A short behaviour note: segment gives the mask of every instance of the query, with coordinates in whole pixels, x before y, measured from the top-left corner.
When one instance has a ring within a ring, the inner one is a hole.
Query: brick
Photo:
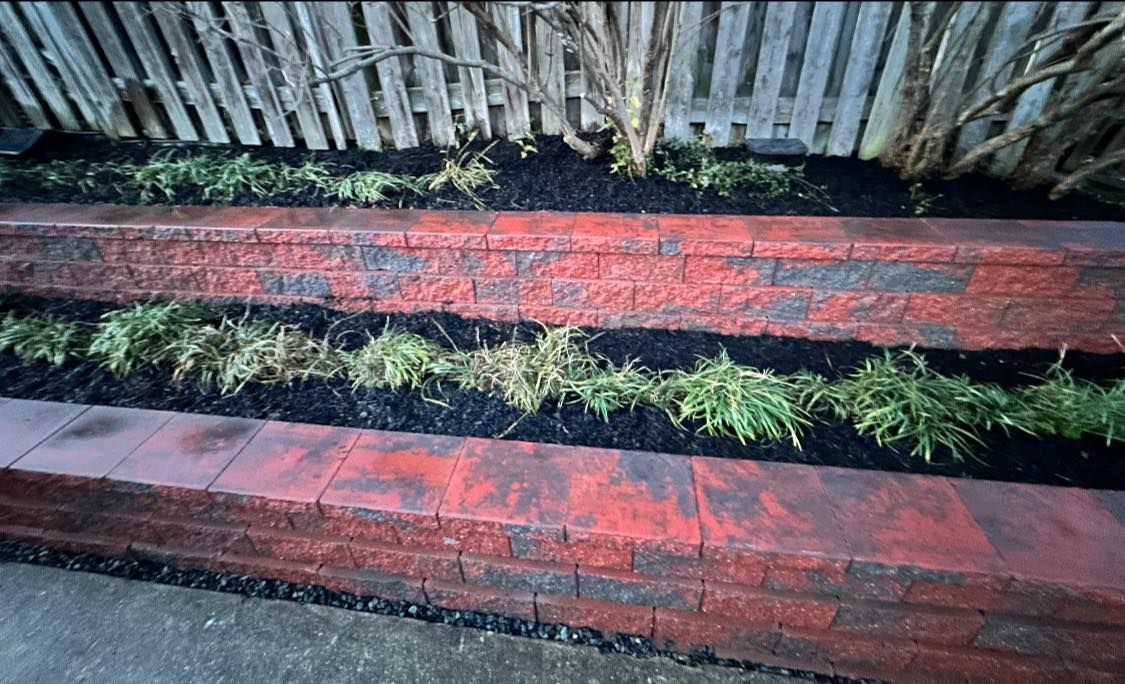
[[[515,323],[520,321],[518,307],[514,306],[475,304],[447,304],[442,307],[443,311],[454,314],[463,318],[474,319],[483,319],[495,321],[505,321]]]
[[[111,479],[164,486],[203,489],[210,485],[265,423],[259,420],[178,413],[128,455],[109,475]]]
[[[569,213],[547,212],[523,213],[506,212],[499,214],[486,235],[488,248],[496,250],[539,251],[555,251],[564,252],[570,250],[570,235],[574,222],[574,215]]]
[[[496,217],[496,213],[486,212],[456,211],[423,211],[416,222],[406,232],[407,245],[411,247],[487,249],[485,236]]]
[[[588,309],[631,310],[633,306],[634,283],[627,281],[580,281],[556,280],[552,282],[553,294],[553,302],[554,306]]]
[[[351,545],[351,554],[355,561],[356,567],[362,569],[372,569],[394,575],[427,579],[436,579],[457,582],[461,581],[461,576],[458,551],[435,551],[431,549],[418,547],[406,547],[395,544],[389,544],[361,541],[353,541]]]
[[[1077,282],[1080,271],[1077,267],[1001,266],[981,265],[976,267],[964,291],[974,294],[989,294],[1023,296],[1061,296],[1073,290]]]
[[[526,279],[520,279],[518,282],[518,303],[522,306],[550,306],[553,298],[552,283],[548,280]]]
[[[465,582],[472,584],[480,584],[508,590],[563,595],[568,596],[576,596],[577,590],[574,567],[568,564],[562,564],[511,558],[501,558],[465,553],[461,557],[461,565]]]
[[[848,552],[842,529],[838,523],[815,468],[796,465],[695,457],[691,459],[704,548],[725,548],[777,553],[812,553],[832,557],[846,557]]]
[[[539,622],[545,624],[561,624],[576,628],[590,628],[598,630],[604,634],[615,633],[648,637],[652,636],[653,622],[653,609],[641,606],[628,606],[613,602],[608,602],[582,598],[566,597],[543,594],[536,597],[536,608]]]
[[[957,252],[954,260],[959,263],[987,264],[1035,266],[1057,266],[1063,264],[1067,254],[1066,250],[1059,249],[1002,245],[989,246],[981,245],[962,245],[957,248]]]
[[[461,438],[375,431],[364,431],[319,499],[320,509],[331,521],[326,529],[334,533],[364,537],[373,534],[379,540],[398,541],[400,523],[436,530],[438,508],[464,443]]]
[[[859,324],[854,335],[855,339],[879,346],[887,347],[916,345],[924,347],[943,348],[954,347],[957,333],[951,325],[942,325],[918,322],[907,324],[883,324],[863,323]]]
[[[134,266],[129,267],[135,286],[140,290],[194,292],[200,288],[196,281],[194,270],[190,268],[180,268],[168,266]]]
[[[903,597],[903,602],[938,606],[984,610],[991,610],[1005,606],[1004,589],[1007,584],[1007,578],[984,576],[977,578],[968,578],[957,573],[950,573],[950,578],[927,578],[923,576],[914,579]]]
[[[954,245],[910,244],[890,244],[858,243],[852,245],[850,259],[861,261],[945,263],[953,261],[958,248]]]
[[[753,237],[747,221],[742,217],[724,216],[693,216],[659,215],[657,219],[660,236],[660,253],[664,255],[682,255],[732,257],[750,257],[753,250]]]
[[[434,256],[433,251],[429,250],[411,249],[387,246],[366,246],[361,249],[365,267],[369,270],[383,270],[398,273],[409,273],[430,272],[429,259]]]
[[[473,282],[470,278],[446,278],[429,276],[407,275],[401,275],[398,280],[403,299],[410,301],[457,303],[471,303],[475,302]]]
[[[264,291],[269,294],[317,297],[328,297],[333,294],[325,274],[308,272],[304,273],[295,273],[258,272]]]
[[[398,279],[394,274],[374,273],[357,273],[339,272],[325,274],[333,297],[354,299],[396,300],[401,297]]]
[[[354,569],[325,566],[320,568],[316,582],[332,590],[350,593],[359,596],[373,596],[385,599],[402,601],[418,604],[425,602],[422,579],[401,577],[370,569]]]
[[[859,324],[853,323],[837,323],[807,322],[787,320],[768,321],[765,332],[767,335],[787,337],[797,337],[811,340],[832,341],[854,339]]]
[[[233,570],[228,572],[216,553],[214,552],[168,546],[137,541],[130,544],[127,552],[129,557],[152,563],[179,568],[190,568],[230,574],[241,574],[245,576],[252,576],[249,569],[244,574]],[[262,578],[273,578],[264,571],[260,570],[254,576]]]
[[[957,480],[952,486],[990,542],[999,551],[1016,578],[1081,586],[1099,586],[1121,590],[1125,587],[1125,578],[1119,570],[1125,563],[1125,526],[1119,513],[1104,499],[1083,490],[1004,483],[981,483]]]
[[[315,536],[252,526],[247,533],[257,554],[264,557],[282,560],[318,564],[327,564],[340,567],[356,567],[350,552],[347,538]]]
[[[988,327],[994,327],[998,325],[1010,301],[1007,297],[997,297],[954,294],[936,294],[914,293],[909,295],[909,300],[903,315],[904,320],[936,323],[950,325]]]
[[[811,242],[800,240],[791,241],[783,240],[764,240],[759,236],[755,241],[753,253],[756,258],[767,258],[771,257],[791,259],[812,260],[824,260],[847,259],[850,253],[851,247],[850,242]]]
[[[0,538],[11,539],[73,553],[88,553],[108,557],[124,557],[128,550],[128,540],[115,539],[91,533],[70,533],[23,526],[0,524]]]
[[[634,561],[634,544],[630,541],[616,540],[608,538],[589,539],[585,538],[570,538],[564,541],[550,535],[518,535],[511,539],[512,556],[563,563],[570,563],[593,567],[626,570],[632,569]]]
[[[711,646],[718,656],[762,661],[762,656],[771,656],[781,636],[780,626],[772,624],[750,624],[703,614],[662,608],[657,608],[655,612],[654,635],[653,640],[657,647],[686,653]]]
[[[87,477],[104,477],[131,452],[169,420],[173,416],[169,412],[96,406],[91,407],[12,464],[12,469]]]
[[[1112,297],[1120,299],[1125,296],[1125,266],[1117,268],[1097,268],[1089,267],[1081,269],[1078,280],[1075,286],[1080,296],[1099,297]]]
[[[227,294],[239,296],[247,296],[261,294],[265,294],[265,290],[260,280],[258,272],[254,270],[244,269],[212,268],[197,268],[195,272],[195,279],[202,292],[210,294]]]
[[[218,552],[254,555],[255,551],[246,533],[247,525],[212,523],[201,524],[192,520],[176,519],[153,519],[148,521],[148,525],[162,544],[184,549],[194,549],[204,552]]]
[[[722,581],[750,587],[757,587],[762,583],[769,563],[769,555],[751,550],[742,550],[708,545],[705,540],[702,556],[700,576],[710,581]]]
[[[1052,330],[1090,332],[1096,332],[1110,323],[1117,309],[1117,302],[1107,299],[1013,299],[1006,311],[1000,323],[1002,327],[1022,331],[1048,331]]]
[[[673,315],[719,312],[721,289],[719,285],[689,285],[637,283],[634,293],[634,306],[636,310]]]
[[[896,322],[901,320],[909,299],[904,295],[848,292],[812,292],[808,314],[809,320],[844,321]]]
[[[475,298],[478,303],[485,304],[516,305],[520,304],[520,291],[521,281],[514,279],[488,279],[478,278],[474,280],[475,286]],[[548,294],[547,303],[550,303],[550,295]]]
[[[867,282],[868,289],[892,292],[922,292],[955,293],[965,291],[974,267],[957,265],[901,262],[877,262],[873,265],[870,278]]]
[[[599,272],[599,255],[589,253],[566,253],[546,251],[533,251],[531,252],[516,252],[514,257],[518,273],[522,276],[596,280]]]
[[[801,259],[847,259],[853,239],[848,235],[842,219],[827,217],[754,216],[747,219],[755,240],[755,256],[770,256]]]
[[[609,329],[636,328],[665,329],[679,329],[681,318],[676,315],[669,315],[649,313],[636,313],[616,314],[607,312],[601,316],[598,324],[600,328]]]
[[[601,315],[594,311],[586,311],[562,307],[527,305],[529,306],[521,306],[519,310],[521,319],[538,322],[550,325],[561,325],[596,326],[600,323]]]
[[[282,423],[269,421],[250,441],[208,489],[213,493],[234,495],[236,501],[246,496],[303,504],[307,508],[312,507],[326,487],[359,435],[358,430],[296,423]]]
[[[510,591],[491,587],[433,580],[427,580],[424,586],[426,597],[429,604],[453,610],[505,615],[531,621],[536,619],[534,594],[530,592]]]
[[[575,216],[575,220],[571,235],[571,251],[576,252],[650,254],[657,254],[659,247],[659,236],[656,221],[653,217],[629,214],[602,214],[580,213]]]
[[[200,243],[177,241],[128,240],[98,240],[97,244],[104,261],[135,264],[196,266],[209,263],[215,257],[207,253]]]
[[[701,611],[756,623],[778,623],[787,626],[827,629],[837,612],[837,600],[833,597],[799,596],[780,592],[742,587],[737,585],[708,581],[705,585]]]
[[[841,593],[846,581],[849,563],[846,559],[826,558],[808,555],[776,555],[770,559],[762,584],[763,588],[777,591],[827,595],[835,595]]]
[[[429,258],[426,271],[442,275],[463,275],[497,277],[509,277],[516,276],[518,272],[515,254],[511,252],[472,250],[419,250],[428,254]]]
[[[704,257],[688,256],[686,262],[683,279],[686,283],[716,283],[730,285],[768,285],[772,283],[777,264],[777,259],[732,257]]]
[[[835,289],[859,289],[867,280],[872,269],[872,264],[868,262],[857,262],[841,260],[795,260],[785,259],[779,261],[773,282],[775,285]]]
[[[1075,678],[1067,671],[1064,663],[1054,660],[1016,656],[972,648],[919,644],[914,659],[910,662],[909,672],[918,676],[946,681],[993,682],[1008,682],[1017,681],[1022,683],[1088,681],[1084,678]]]
[[[578,594],[582,597],[606,601],[654,607],[664,607],[685,610],[698,610],[703,586],[698,580],[663,578],[652,578],[628,572],[584,567],[580,566],[578,570]]]
[[[721,311],[729,312],[734,311],[740,314],[758,317],[765,316],[768,320],[779,319],[803,319],[807,313],[810,295],[808,290],[775,287],[765,288],[750,288],[723,286],[720,307]]]
[[[623,254],[601,254],[599,258],[599,277],[603,279],[677,283],[683,281],[685,262],[684,257]]]
[[[785,626],[775,650],[776,655],[801,661],[819,661],[830,666],[835,673],[848,677],[859,678],[897,679],[911,663],[917,651],[916,643],[910,639],[882,637],[869,640],[826,630],[818,630]]]
[[[405,233],[422,215],[420,211],[396,209],[383,209],[375,210],[345,207],[319,208],[299,207],[280,210],[273,216],[254,228],[259,241],[274,243],[301,243],[406,246]]]
[[[87,405],[12,399],[0,404],[0,433],[6,437],[0,442],[0,468],[5,468],[69,423],[89,408]]]
[[[966,645],[972,641],[980,629],[983,622],[983,616],[978,611],[946,610],[916,606],[900,606],[877,604],[852,604],[844,601],[837,613],[831,629],[872,636],[877,635],[915,639],[922,642],[952,645]]]
[[[950,484],[945,480],[912,475],[827,468],[822,468],[818,474],[843,530],[844,536],[855,559],[895,565],[909,565],[941,570],[978,572],[984,574],[1004,571],[1005,567],[993,546]]]
[[[1125,664],[1125,632],[1118,628],[1051,623],[1031,618],[1018,618],[992,614],[988,614],[973,643],[976,647],[1042,657],[1072,658],[1081,663]]]
[[[688,314],[680,317],[680,328],[686,330],[712,332],[727,335],[744,335],[751,336],[764,334],[767,324],[766,317],[724,315]]]
[[[41,258],[51,261],[81,262],[88,261],[103,261],[95,240],[90,238],[74,237],[38,237],[37,242]]]

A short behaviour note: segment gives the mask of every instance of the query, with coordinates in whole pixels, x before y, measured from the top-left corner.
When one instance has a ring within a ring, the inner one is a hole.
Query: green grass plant
[[[1019,413],[1012,419],[1015,426],[1032,434],[1057,435],[1070,439],[1078,439],[1087,435],[1099,436],[1106,440],[1107,445],[1115,441],[1125,441],[1125,379],[1119,379],[1108,385],[1102,385],[1077,377],[1063,366],[1063,358],[1061,357],[1044,375],[1036,377],[1037,383],[1018,388],[1015,395]]]
[[[88,340],[88,331],[82,324],[48,315],[43,317],[27,316],[19,316],[10,311],[0,323],[0,352],[10,350],[24,363],[44,361],[54,365],[61,365],[71,358],[79,358],[86,352]]]
[[[342,356],[348,377],[355,388],[362,387],[376,387],[394,389],[402,388],[419,389],[425,385],[430,366],[441,357],[444,350],[440,345],[419,335],[398,330],[388,324],[379,336],[368,335],[368,341],[363,347]]]
[[[373,170],[354,172],[341,177],[334,178],[328,186],[329,196],[355,203],[374,203],[388,200],[391,194],[413,193],[419,196],[425,192],[428,182],[428,177],[416,177]]]
[[[657,382],[653,374],[646,368],[637,365],[636,361],[630,360],[619,367],[609,364],[594,369],[584,368],[582,377],[569,379],[563,383],[562,392],[572,398],[573,403],[581,404],[587,412],[591,412],[607,422],[611,413],[627,407],[632,408],[638,404],[651,403],[653,390]]]
[[[128,375],[141,365],[157,365],[172,360],[172,344],[208,319],[208,311],[199,306],[174,302],[163,303],[136,303],[128,307],[111,311],[103,315],[91,338],[89,346],[89,356],[115,375],[122,377]]]

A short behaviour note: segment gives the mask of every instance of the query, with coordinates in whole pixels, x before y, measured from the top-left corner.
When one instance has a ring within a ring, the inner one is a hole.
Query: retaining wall
[[[322,585],[337,590],[651,637],[658,647],[687,651],[710,646],[718,655],[847,676],[913,681],[1111,681],[1125,669],[1125,493],[1010,484],[831,468],[364,430],[0,398],[0,535],[69,550],[158,560],[173,565]]]
[[[402,312],[443,310],[467,316],[610,327],[651,327],[836,340],[857,339],[883,345],[912,344],[970,349],[1067,346],[1097,352],[1120,353],[1125,331],[1125,223],[953,219],[695,216],[381,210],[10,204],[0,206],[0,286],[44,294],[125,300],[154,296],[251,299],[277,303],[312,301],[347,310]]]

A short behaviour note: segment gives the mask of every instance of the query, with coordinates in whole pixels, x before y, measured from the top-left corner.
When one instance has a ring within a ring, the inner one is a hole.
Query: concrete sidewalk
[[[15,563],[0,564],[0,682],[240,682],[736,682],[782,684],[787,678],[713,667],[691,668],[663,658],[641,659],[619,655],[602,655],[592,648],[494,634],[483,631],[313,605],[250,598]]]

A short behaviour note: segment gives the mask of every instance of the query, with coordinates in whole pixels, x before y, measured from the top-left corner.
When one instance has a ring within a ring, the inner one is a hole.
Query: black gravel
[[[485,437],[599,447],[834,466],[1104,489],[1125,489],[1125,445],[1108,446],[1101,439],[1069,440],[992,432],[973,458],[958,462],[939,450],[932,463],[875,444],[846,424],[817,424],[806,432],[801,451],[784,442],[742,445],[735,440],[710,437],[674,427],[663,413],[649,408],[616,412],[607,423],[573,405],[548,405],[538,414],[526,417],[497,399],[478,392],[447,387],[428,399],[419,392],[353,389],[344,381],[309,381],[286,386],[249,385],[237,395],[226,396],[188,384],[172,385],[166,370],[143,369],[126,378],[116,378],[90,361],[57,367],[44,364],[22,365],[12,353],[0,354],[0,394],[11,397],[283,420],[397,431]],[[710,356],[725,348],[735,361],[788,373],[805,369],[833,376],[856,366],[880,349],[863,343],[820,342],[780,337],[732,337],[705,333],[644,330],[601,331],[589,346],[618,363],[634,357],[651,368],[691,367],[697,356]],[[292,322],[312,334],[337,336],[345,344],[360,343],[364,331],[380,332],[389,319],[400,328],[471,349],[483,341],[494,344],[535,331],[532,326],[462,319],[449,314],[385,315],[371,314],[348,315],[317,305],[286,307],[249,306],[250,316]],[[1043,373],[1058,355],[1048,350],[970,352],[925,350],[932,367],[942,372],[1011,386],[1029,382],[1028,374]],[[0,309],[57,314],[91,321],[113,305],[92,302],[42,299],[16,295],[0,299]],[[1104,382],[1122,376],[1124,356],[1070,352],[1066,364],[1079,376]],[[230,304],[226,313],[244,315],[248,307]]]
[[[823,189],[826,200],[813,198],[806,192],[767,197],[746,188],[724,198],[711,191],[699,192],[682,183],[675,183],[656,177],[630,179],[611,174],[607,157],[584,162],[557,137],[538,137],[538,153],[521,158],[519,145],[501,141],[486,152],[496,169],[496,188],[481,190],[480,197],[490,209],[658,213],[879,216],[911,216],[1062,219],[1125,220],[1125,207],[1075,194],[1053,202],[1043,188],[1017,192],[1001,181],[974,173],[952,181],[932,180],[922,184],[922,193],[912,196],[911,185],[874,161],[809,156],[804,169],[806,181]],[[376,169],[395,173],[418,175],[437,171],[446,153],[434,147],[368,152],[357,150],[318,152],[288,148],[219,146],[231,154],[245,152],[258,159],[296,164],[311,160],[336,163],[344,170]],[[190,152],[217,147],[177,143],[172,145],[144,141],[112,142],[98,135],[53,134],[40,145],[33,160],[72,159],[139,163],[174,146]],[[440,209],[475,209],[472,200],[452,190],[418,196],[393,197],[380,205]],[[247,193],[232,200],[235,205],[324,206],[336,203],[311,189],[293,191],[263,199]],[[122,196],[110,176],[94,179],[93,187],[67,192],[67,202],[139,202],[139,196]],[[12,182],[0,186],[0,201],[59,201],[58,192]],[[174,200],[180,204],[208,203],[197,189],[182,188]],[[719,150],[720,158],[739,159],[749,156],[744,147]],[[599,142],[608,147],[608,139],[602,135]]]
[[[590,628],[572,629],[564,625],[538,623],[503,615],[453,610],[432,606],[335,591],[319,586],[185,569],[142,559],[115,559],[92,554],[63,552],[0,537],[0,562],[14,562],[53,567],[175,586],[237,594],[253,598],[284,600],[413,619],[481,630],[512,636],[556,641],[594,648],[605,654],[622,654],[640,658],[665,657],[682,664],[696,666],[709,665],[735,668],[748,672],[772,673],[815,682],[849,682],[854,680],[717,657],[708,649],[686,654],[657,649],[650,638],[625,635],[607,635]]]

